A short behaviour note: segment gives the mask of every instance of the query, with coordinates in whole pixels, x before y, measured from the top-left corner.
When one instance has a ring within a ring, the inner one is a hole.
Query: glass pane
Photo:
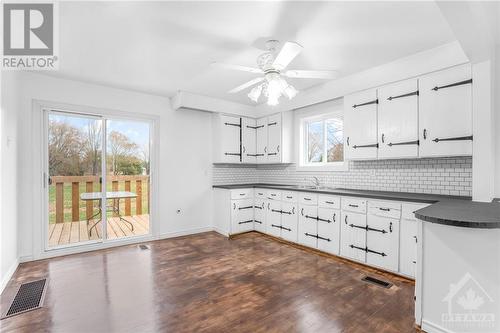
[[[49,199],[48,212],[49,216],[48,237],[49,247],[73,244],[91,240],[98,240],[102,238],[102,227],[100,203],[99,197],[101,189],[100,181],[101,169],[102,141],[101,143],[102,120],[88,117],[71,115],[63,113],[48,113],[48,137]]]
[[[317,122],[312,122],[308,123],[307,128],[307,161],[310,163],[321,162],[323,161],[324,143],[324,138],[323,134],[324,130],[323,121],[319,121]]]
[[[149,234],[149,225],[150,165],[150,126],[148,122],[117,120],[107,120],[107,139],[106,144],[107,158],[106,183],[107,195],[107,238],[112,239]]]
[[[343,141],[343,121],[340,119],[330,119],[326,121],[327,149],[327,162],[343,162],[343,150],[344,146]]]

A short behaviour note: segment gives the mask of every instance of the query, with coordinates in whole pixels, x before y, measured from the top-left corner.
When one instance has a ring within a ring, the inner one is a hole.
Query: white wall
[[[0,292],[2,291],[17,266],[18,253],[17,220],[18,191],[17,176],[18,163],[17,156],[17,119],[16,115],[17,107],[17,100],[14,99],[2,98],[0,121],[0,230]],[[15,94],[19,87],[18,81],[14,79],[9,79],[5,80],[6,75],[2,75],[1,90],[2,96],[11,95]]]
[[[34,234],[41,223],[42,208],[40,195],[36,189],[40,188],[40,161],[33,157],[33,145],[39,142],[38,133],[41,124],[35,123],[33,115],[33,100],[39,100],[105,109],[159,116],[159,160],[158,171],[159,185],[158,220],[157,237],[164,237],[209,230],[212,224],[211,217],[212,202],[211,193],[211,127],[210,114],[197,111],[173,111],[168,98],[56,78],[38,74],[26,73],[6,73],[8,84],[17,77],[19,81],[19,88],[10,90],[2,97],[19,101],[19,109],[9,111],[9,117],[17,117],[19,123],[18,154],[19,161],[17,198],[25,198],[18,206],[19,255],[22,260],[36,258],[42,249],[41,238]],[[181,214],[176,213],[177,208],[181,208]]]

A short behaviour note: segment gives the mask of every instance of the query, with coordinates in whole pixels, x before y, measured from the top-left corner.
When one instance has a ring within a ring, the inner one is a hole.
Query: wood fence
[[[85,182],[85,192],[94,192],[102,190],[102,185],[99,176],[51,176],[51,184],[55,186],[55,211],[56,223],[60,223],[64,222],[64,184],[71,184],[71,221],[80,221],[80,184]],[[124,210],[126,216],[131,216],[132,201],[135,203],[135,214],[140,216],[143,212],[143,184],[147,184],[147,203],[149,212],[149,188],[149,176],[137,175],[107,175],[106,179],[108,183],[111,182],[112,191],[119,191],[119,183],[124,183],[124,191],[131,191],[131,185],[134,181],[136,186],[134,193],[138,196],[132,199],[124,199],[125,203]],[[85,206],[86,218],[90,218],[94,214],[93,201],[86,201]],[[99,184],[99,189],[94,189],[94,184]]]

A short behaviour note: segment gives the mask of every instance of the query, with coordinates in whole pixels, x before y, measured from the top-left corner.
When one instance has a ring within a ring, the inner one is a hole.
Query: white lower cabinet
[[[357,213],[346,211],[342,211],[341,218],[341,240],[340,255],[352,259],[362,262],[366,262],[366,215],[361,213]]]
[[[297,242],[298,215],[298,207],[296,203],[282,202],[281,207],[282,212],[281,217],[281,237],[286,240],[293,242]]]
[[[400,237],[400,264],[399,272],[403,274],[410,277],[415,277],[417,260],[417,220],[403,219],[401,220]]]
[[[254,198],[249,198],[251,199],[232,200],[231,203],[232,210],[231,213],[231,233],[234,234],[254,230]]]
[[[279,201],[269,200],[267,204],[266,223],[266,233],[276,237],[281,237],[281,202]]]
[[[318,209],[316,205],[300,205],[299,208],[300,210],[298,226],[298,242],[303,245],[308,247],[317,248],[317,217]]]
[[[399,249],[399,220],[380,216],[368,214],[367,221],[366,245],[367,249],[366,258],[366,263],[375,266],[396,272],[398,271]]]
[[[257,231],[265,233],[266,229],[266,200],[256,198],[254,202],[254,229]]]
[[[340,210],[320,207],[318,209],[317,236],[317,248],[322,251],[338,255],[339,254],[340,240]]]

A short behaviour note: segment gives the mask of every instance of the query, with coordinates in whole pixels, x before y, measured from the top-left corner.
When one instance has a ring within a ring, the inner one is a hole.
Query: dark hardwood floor
[[[0,332],[248,332],[415,332],[413,316],[413,283],[388,274],[380,275],[374,270],[338,259],[324,256],[287,245],[256,233],[248,233],[229,240],[215,233],[205,233],[197,235],[148,243],[150,250],[142,250],[134,245],[22,264],[1,297],[1,311],[5,310],[20,283],[46,277],[49,281],[43,308],[0,321]],[[389,290],[360,281],[366,273],[395,283]]]

